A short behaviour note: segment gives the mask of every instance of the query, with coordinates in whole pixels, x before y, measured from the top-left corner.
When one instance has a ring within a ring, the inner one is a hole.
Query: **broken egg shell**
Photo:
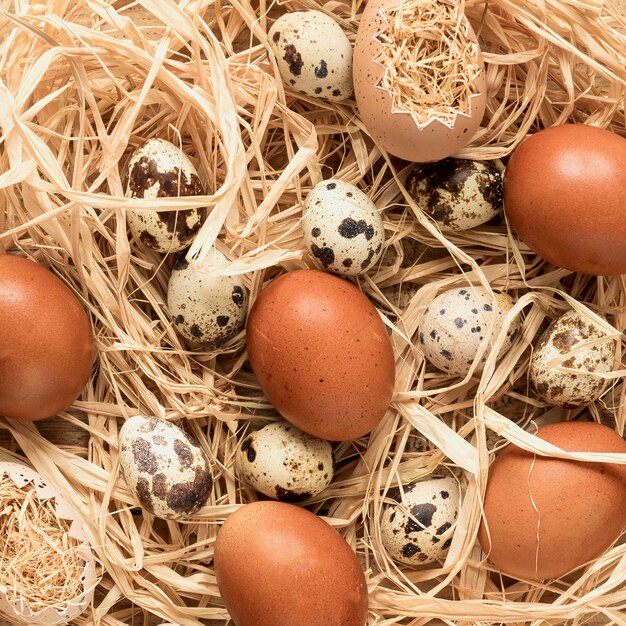
[[[564,359],[562,357],[587,342],[604,337],[605,333],[587,317],[576,311],[572,310],[553,321],[541,336],[533,353],[530,366],[530,379],[539,396],[547,403],[568,408],[573,408],[586,405],[598,399],[607,387],[609,381],[593,374],[612,372],[616,350],[616,342],[608,337],[604,343],[592,345]],[[580,370],[576,372],[561,371],[560,366]],[[554,359],[559,359],[558,363],[550,365]]]
[[[464,376],[468,373],[475,358],[485,340],[491,346],[501,330],[504,318],[514,304],[513,300],[509,295],[502,293],[495,293],[493,299],[484,288],[476,286],[451,289],[440,294],[429,305],[420,324],[418,338],[423,354],[435,367],[449,374]],[[501,350],[500,357],[510,348],[514,337],[522,324],[519,318],[511,323]],[[474,371],[479,374],[487,359],[489,352],[488,347]],[[490,335],[487,334],[493,319],[493,325]]]
[[[381,522],[381,539],[386,550],[391,558],[402,563],[415,566],[444,560],[452,540],[459,508],[459,489],[457,481],[451,477],[439,477],[410,483],[402,494],[398,495],[395,504],[386,505]]]
[[[212,271],[215,266],[228,263],[228,259],[214,247],[203,261],[186,261],[183,255],[174,266],[168,283],[167,300],[168,311],[176,330],[194,345],[220,345],[232,337],[243,327],[247,310],[247,291],[240,275],[222,275]]]
[[[488,222],[502,210],[502,177],[499,171],[490,164],[474,161],[450,157],[436,162],[415,166],[410,173],[405,186],[418,207],[440,224],[442,228],[455,231],[464,231]]]
[[[354,276],[364,272],[371,268],[381,256],[384,239],[384,229],[382,219],[375,205],[366,194],[352,184],[339,180],[330,179],[322,181],[313,187],[307,196],[302,221],[305,245],[318,264],[326,270],[343,275]]]
[[[384,68],[374,60],[378,56],[381,45],[377,39],[377,34],[386,28],[385,10],[399,6],[402,0],[369,0],[361,17],[354,49],[353,74],[355,96],[360,117],[368,132],[378,145],[394,156],[413,162],[427,162],[440,160],[457,152],[471,141],[482,120],[486,104],[486,76],[483,68],[473,79],[475,93],[469,97],[469,109],[467,113],[459,113],[451,126],[436,118],[424,125],[418,125],[410,113],[395,112],[392,94],[386,89],[378,86],[384,75]],[[468,30],[468,38],[477,39],[468,21],[463,20]],[[482,68],[482,55],[478,47],[477,61]]]
[[[295,90],[310,96],[330,101],[339,101],[347,99],[353,95],[352,76],[352,63],[353,51],[350,41],[337,22],[324,13],[314,10],[288,12],[275,21],[268,34],[271,49],[276,58],[279,71],[284,83]]]
[[[158,198],[203,195],[204,191],[196,169],[188,157],[177,147],[168,141],[156,138],[149,140],[143,145],[135,150],[131,156],[126,169],[127,186],[126,197],[153,200],[158,206]],[[172,253],[188,247],[199,230],[207,215],[206,207],[176,211],[127,210],[127,223],[134,237],[150,248],[161,253]]]
[[[332,447],[329,442],[306,434],[287,422],[282,421],[269,424],[259,430],[247,435],[239,445],[235,461],[238,476],[257,491],[269,497],[286,502],[300,502],[320,493],[330,484],[333,476],[333,464]]]
[[[134,494],[144,510],[162,519],[179,519],[192,515],[208,500],[212,486],[212,479],[209,461],[199,444],[176,425],[166,420],[151,416],[133,416],[126,421],[119,432],[119,455],[121,468],[129,488]]]

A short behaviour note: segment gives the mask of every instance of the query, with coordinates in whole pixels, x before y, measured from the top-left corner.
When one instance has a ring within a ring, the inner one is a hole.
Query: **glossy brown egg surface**
[[[613,132],[592,126],[570,124],[545,129],[526,139],[513,153],[505,170],[503,191],[505,210],[512,227],[526,244],[541,257],[554,264],[579,273],[593,275],[613,275],[626,273],[626,139]]]
[[[284,274],[272,281],[260,294],[251,311],[247,328],[247,343],[250,362],[264,392],[272,404],[286,419],[305,432],[327,440],[351,440],[367,434],[381,419],[389,406],[393,392],[395,373],[394,357],[389,337],[377,310],[355,285],[339,277],[318,270],[300,270]]]
[[[484,520],[479,531],[479,539],[490,560],[506,574],[524,579],[537,580],[558,578],[599,556],[618,538],[626,523],[626,465],[564,460],[534,455],[510,444],[490,466],[484,505]],[[541,427],[535,435],[567,451],[626,453],[626,441],[608,427],[592,422],[564,422]]]
[[[286,503],[263,501],[246,505],[230,516],[219,531],[215,545],[214,558],[215,572],[221,596],[236,626],[365,626],[368,605],[366,581],[355,554],[338,532],[311,512]]]
[[[76,297],[66,285],[51,272],[31,261],[17,256],[0,255],[0,415],[17,419],[35,420],[53,416],[73,403],[79,395],[88,381],[94,357],[94,341],[88,316]]]

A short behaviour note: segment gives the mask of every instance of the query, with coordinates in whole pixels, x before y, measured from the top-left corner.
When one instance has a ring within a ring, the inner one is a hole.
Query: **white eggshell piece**
[[[352,184],[339,180],[328,179],[318,183],[309,193],[305,201],[303,216],[304,241],[308,251],[320,267],[338,274],[354,276],[367,271],[377,262],[381,255],[384,241],[384,229],[381,216],[375,205],[366,194]]]
[[[502,178],[500,172],[491,165],[477,161],[450,158],[439,161],[414,167],[407,180],[406,187],[418,207],[439,223],[443,230],[464,231],[485,223],[497,215],[503,207],[502,192]]]
[[[353,95],[352,72],[352,47],[348,38],[339,25],[328,15],[316,10],[288,12],[275,21],[268,34],[271,49],[276,58],[280,74],[285,84],[302,93],[330,101],[338,101],[348,99]]]
[[[462,288],[457,288],[446,291],[437,296],[428,307],[419,328],[419,342],[424,356],[437,368],[449,374],[466,376],[479,350],[486,341],[488,345],[474,372],[481,372],[488,356],[490,348],[502,330],[504,318],[515,303],[508,294],[495,294],[495,301],[483,287],[470,286]],[[499,356],[503,355],[511,346],[513,338],[520,328],[521,322],[518,317],[509,327]]]
[[[226,341],[238,332],[244,324],[247,308],[247,296],[243,281],[239,275],[223,275],[215,271],[217,267],[228,263],[228,259],[214,247],[204,260],[188,262],[182,257],[173,267],[168,286],[167,303],[170,316],[178,332],[194,344],[216,346]]]
[[[530,366],[530,378],[539,396],[550,404],[571,408],[583,406],[597,400],[607,387],[609,381],[595,374],[613,371],[617,343],[595,324],[591,319],[576,311],[572,310],[553,321],[542,335],[533,353]],[[584,344],[605,337],[605,341],[580,349]],[[575,372],[565,371],[561,368],[570,368],[579,371]]]
[[[459,509],[459,489],[457,481],[451,477],[440,477],[417,482],[410,484],[398,498],[398,502],[385,506],[380,526],[382,543],[391,558],[399,562],[415,566],[444,560],[452,540]]]
[[[137,149],[131,156],[126,170],[127,178],[126,197],[153,200],[158,208],[159,198],[202,195],[204,191],[195,167],[187,156],[177,146],[163,139],[151,139]],[[206,208],[173,211],[127,210],[127,223],[134,237],[150,248],[162,253],[172,253],[188,247],[199,230],[207,214]]]
[[[155,417],[133,416],[125,422],[119,433],[119,455],[121,468],[129,488],[134,494],[144,510],[162,519],[179,519],[192,515],[208,500],[212,486],[212,479],[208,459],[198,443],[172,422]]]
[[[270,424],[246,436],[239,444],[235,461],[238,477],[260,493],[275,499],[287,502],[298,502],[320,493],[330,484],[333,476],[333,466],[332,447],[329,442],[304,433],[291,424],[282,421]]]

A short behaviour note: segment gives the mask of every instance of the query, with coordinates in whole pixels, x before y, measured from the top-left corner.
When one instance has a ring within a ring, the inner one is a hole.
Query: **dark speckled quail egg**
[[[215,266],[229,263],[227,258],[214,247],[203,261],[188,262],[182,256],[174,265],[168,285],[167,302],[170,316],[178,332],[194,345],[219,345],[235,335],[242,327],[246,317],[247,301],[246,289],[240,275],[221,275],[214,271]]]
[[[492,165],[476,161],[451,158],[446,158],[437,162],[414,165],[406,183],[406,188],[418,206],[440,224],[442,228],[457,231],[467,230],[489,221],[501,211],[503,206],[502,178],[500,172]]]
[[[257,491],[272,498],[287,502],[300,502],[323,491],[331,482],[333,475],[332,447],[329,442],[306,434],[287,422],[279,421],[268,425],[246,436],[239,445],[235,462],[238,476]]]
[[[126,172],[127,184],[126,197],[154,200],[158,207],[158,198],[203,195],[204,191],[195,167],[187,156],[177,147],[168,141],[154,138],[150,140],[134,151],[130,158]],[[179,251],[189,246],[205,220],[207,213],[207,208],[200,208],[176,211],[143,211],[128,210],[127,215],[127,223],[134,237],[150,248],[162,253],[168,253]]]
[[[302,223],[304,232],[305,245],[320,267],[338,274],[353,276],[366,271],[372,267],[380,257],[384,241],[384,229],[382,219],[376,207],[366,194],[352,184],[339,180],[328,179],[319,183],[308,193],[305,203]]]
[[[127,420],[120,430],[118,441],[120,465],[128,486],[144,509],[157,517],[165,519],[177,519],[192,515],[208,500],[212,486],[212,478],[208,459],[198,443],[177,426],[166,420],[150,416],[134,416]]]
[[[268,34],[271,49],[276,58],[280,74],[285,84],[302,93],[331,101],[338,101],[348,99],[353,95],[352,68],[353,49],[350,42],[340,26],[330,16],[315,10],[289,12],[276,19]]]
[[[455,288],[441,293],[428,306],[419,329],[419,342],[424,356],[437,368],[447,373],[462,376],[467,374],[479,350],[486,340],[490,347],[501,331],[504,318],[514,304],[510,295],[496,292],[494,301],[483,287],[470,286],[462,288]],[[520,328],[521,321],[518,317],[510,324],[500,355],[510,348],[514,336]],[[480,372],[488,356],[488,347],[474,372]]]
[[[399,562],[415,566],[444,560],[452,541],[459,508],[459,489],[457,481],[451,477],[439,477],[412,483],[396,498],[396,502],[385,507],[380,526],[382,543],[391,558]]]
[[[617,343],[611,338],[588,317],[572,309],[553,321],[540,338],[532,356],[530,367],[530,378],[539,396],[546,402],[555,405],[571,408],[585,405],[598,399],[606,388],[609,381],[595,374],[613,371]],[[584,347],[586,343],[596,341],[604,337],[605,341]],[[562,367],[577,370],[577,372],[563,371]]]

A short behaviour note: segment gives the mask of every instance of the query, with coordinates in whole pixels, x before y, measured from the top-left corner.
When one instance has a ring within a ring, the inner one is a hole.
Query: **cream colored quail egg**
[[[272,498],[287,502],[298,502],[320,493],[330,484],[333,476],[333,466],[332,447],[329,442],[306,434],[287,422],[282,421],[269,424],[259,430],[247,435],[239,445],[235,462],[238,476],[257,491]]]

